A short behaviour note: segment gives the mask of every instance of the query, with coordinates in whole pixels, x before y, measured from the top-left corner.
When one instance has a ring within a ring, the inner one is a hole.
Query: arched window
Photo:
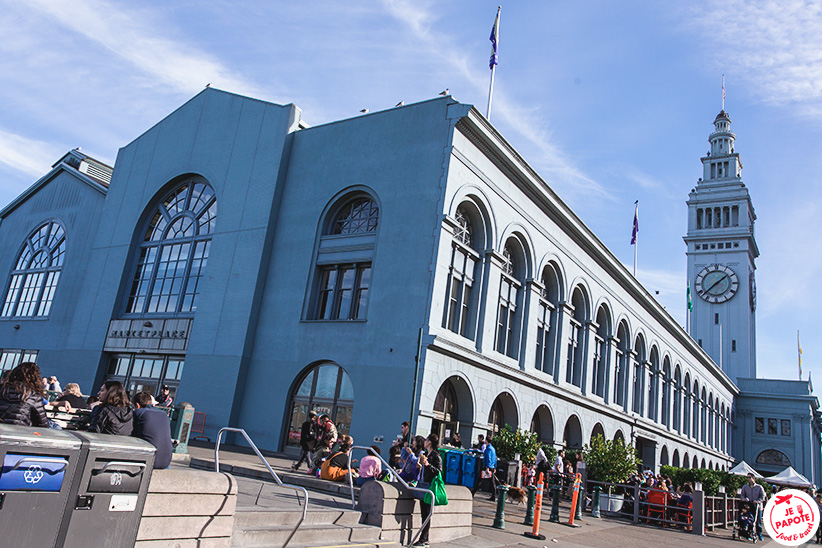
[[[371,283],[371,270],[379,218],[379,209],[375,200],[369,196],[359,195],[349,199],[332,211],[322,235],[316,263],[318,267],[317,286],[314,297],[314,310],[310,315],[311,319],[326,320],[365,320],[366,316],[369,291]],[[340,247],[348,240],[360,249],[356,253],[339,253]]]
[[[644,338],[638,334],[634,346],[634,353],[635,357],[633,381],[634,385],[633,392],[633,399],[632,408],[635,413],[642,414],[644,406],[644,392],[643,394],[645,380],[644,375],[646,368],[646,358]]]
[[[690,437],[691,433],[691,413],[692,397],[690,373],[686,373],[684,382],[683,415],[683,433],[686,437]]]
[[[443,327],[457,334],[473,339],[473,332],[471,320],[473,299],[472,293],[479,256],[474,247],[476,236],[475,224],[472,220],[472,215],[466,206],[461,205],[457,209],[455,215],[456,225],[453,229],[453,239],[451,253],[451,260],[447,285],[446,304],[443,320]]]
[[[25,241],[14,267],[4,302],[2,313],[3,317],[16,317],[48,316],[60,276],[66,249],[65,231],[60,224],[52,221],[41,225]]]
[[[353,384],[345,370],[333,363],[324,363],[311,368],[301,377],[296,385],[296,389],[292,394],[289,408],[290,414],[290,421],[287,438],[285,444],[289,446],[299,446],[301,426],[306,419],[309,411],[314,410],[319,417],[324,414],[330,417],[336,426],[340,436],[349,434],[353,412],[354,398],[354,391]]]
[[[537,322],[537,350],[535,360],[536,369],[552,375],[554,372],[557,329],[557,319],[560,290],[558,271],[552,265],[547,265],[544,270],[540,298],[538,303]]]
[[[143,240],[138,249],[137,266],[126,307],[126,314],[158,314],[191,313],[197,310],[197,299],[209,254],[211,241],[216,221],[217,207],[213,189],[200,177],[192,177],[176,187],[158,206],[145,231]]]
[[[513,358],[518,358],[519,342],[519,319],[520,297],[524,267],[522,266],[524,262],[514,249],[513,243],[510,239],[503,248],[502,257],[503,257],[497,320],[496,351]]]
[[[605,305],[601,305],[596,316],[597,331],[595,337],[593,366],[592,377],[592,389],[593,393],[605,399],[608,388],[606,384],[610,376],[606,366],[610,363],[609,355],[610,347],[608,340],[611,335],[610,317],[608,309]]]
[[[657,346],[652,346],[650,354],[650,358],[648,372],[648,396],[647,417],[653,421],[657,422],[659,418],[660,373],[659,354]]]
[[[569,331],[566,372],[566,382],[581,388],[585,375],[585,339],[588,321],[588,302],[587,297],[581,287],[576,287],[572,294],[573,315],[569,320]]]
[[[630,337],[626,323],[623,320],[619,325],[617,333],[618,342],[617,355],[617,380],[615,384],[614,401],[626,411],[628,406],[627,397],[630,375]]]
[[[681,370],[679,365],[675,366],[674,384],[673,419],[673,426],[675,431],[682,433],[682,402],[683,398],[682,389],[682,383]]]

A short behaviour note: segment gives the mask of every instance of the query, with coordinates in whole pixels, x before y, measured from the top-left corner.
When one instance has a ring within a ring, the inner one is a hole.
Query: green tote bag
[[[430,485],[430,489],[434,494],[434,505],[437,506],[447,505],[448,501],[444,482],[441,473],[438,473],[432,481]],[[431,495],[426,493],[424,497],[426,504],[431,504]]]

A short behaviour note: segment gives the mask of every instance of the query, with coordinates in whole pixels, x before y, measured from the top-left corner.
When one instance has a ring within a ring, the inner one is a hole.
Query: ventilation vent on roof
[[[100,182],[106,186],[110,185],[112,170],[106,166],[103,166],[99,164],[91,163],[85,160],[80,163],[79,171]]]

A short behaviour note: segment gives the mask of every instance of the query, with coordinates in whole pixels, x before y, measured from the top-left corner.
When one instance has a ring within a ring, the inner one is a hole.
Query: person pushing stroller
[[[763,487],[756,483],[754,474],[748,473],[747,477],[748,483],[742,487],[741,494],[741,501],[749,503],[749,513],[753,514],[753,519],[755,526],[755,539],[762,540],[762,509],[765,499],[765,493]],[[740,532],[742,525],[742,516],[740,516]]]

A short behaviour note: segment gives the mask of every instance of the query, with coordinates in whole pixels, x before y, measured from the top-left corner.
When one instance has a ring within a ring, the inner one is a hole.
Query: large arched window
[[[623,321],[619,325],[617,333],[618,342],[617,355],[617,379],[614,392],[614,400],[618,406],[622,407],[626,412],[628,408],[627,396],[629,383],[631,378],[630,363],[630,337],[627,324]]]
[[[601,305],[598,310],[596,318],[597,330],[594,339],[594,353],[592,377],[592,391],[595,395],[605,398],[608,387],[606,386],[609,378],[609,372],[606,367],[610,362],[609,356],[610,346],[608,340],[611,335],[611,323],[609,311],[605,305]]]
[[[540,298],[538,302],[537,323],[537,348],[535,360],[536,369],[552,375],[554,371],[557,330],[557,323],[559,296],[561,292],[560,280],[558,271],[552,263],[544,268]]]
[[[524,277],[525,263],[521,250],[515,239],[511,238],[504,246],[502,254],[502,270],[498,306],[496,344],[496,351],[513,358],[519,358],[519,320],[521,316],[521,291]]]
[[[217,206],[213,189],[200,177],[192,177],[176,187],[160,204],[151,218],[138,251],[137,266],[126,307],[126,314],[169,314],[194,312],[197,308],[197,299],[209,254],[212,235],[216,223]]]
[[[60,224],[50,221],[41,225],[25,241],[14,267],[4,302],[2,313],[2,317],[15,317],[48,316],[60,276],[66,249],[65,231]]]
[[[588,297],[581,287],[576,287],[572,294],[573,315],[569,320],[569,329],[566,370],[566,382],[582,388],[585,374],[585,332],[589,320],[588,313]]]
[[[318,253],[317,264],[319,271],[314,310],[310,317],[320,320],[365,320],[371,282],[371,269],[379,218],[379,208],[375,200],[368,196],[359,195],[349,199],[332,211],[325,224]],[[355,252],[339,252],[340,248],[345,246],[347,241],[359,249]]]
[[[458,207],[455,214],[456,225],[453,229],[453,238],[451,252],[451,261],[446,292],[446,306],[443,319],[443,327],[455,333],[473,339],[473,332],[471,319],[473,301],[472,294],[475,278],[475,274],[480,257],[475,248],[475,241],[478,237],[476,223],[477,215],[469,205],[465,204]]]

